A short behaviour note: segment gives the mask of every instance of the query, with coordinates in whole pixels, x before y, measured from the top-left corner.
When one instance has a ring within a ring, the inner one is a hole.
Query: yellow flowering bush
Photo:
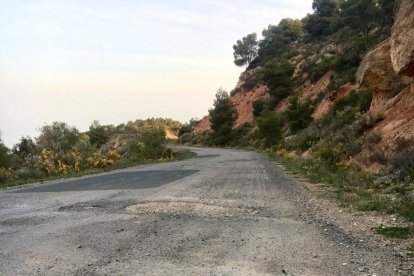
[[[71,150],[64,154],[61,159],[61,162],[63,162],[62,167],[61,165],[62,172],[67,171],[66,173],[69,171],[78,172],[81,170],[83,159],[81,155],[78,151],[74,150]]]
[[[64,154],[58,154],[51,150],[43,149],[39,157],[38,161],[38,165],[42,171],[49,175],[63,174],[67,174],[71,172],[78,172],[81,170],[83,159],[80,153],[74,150],[71,150]]]
[[[99,153],[93,153],[91,157],[87,158],[87,163],[90,167],[97,168],[102,168],[115,163],[115,161],[111,159],[107,158],[106,158]]]
[[[38,165],[40,169],[47,173],[48,175],[52,175],[57,173],[58,172],[58,168],[57,168],[55,163],[57,159],[57,155],[54,151],[45,149],[44,148],[40,154],[38,161]]]
[[[66,174],[70,172],[71,170],[72,172],[72,170],[71,166],[65,164],[60,160],[56,161],[58,162],[57,169],[58,173],[62,174],[60,173]]]
[[[114,161],[114,162],[120,159],[121,156],[120,155],[116,150],[111,150],[113,149],[109,150],[107,155],[107,159]]]
[[[79,151],[72,149],[65,153],[58,154],[52,150],[43,149],[39,157],[38,162],[38,167],[42,171],[49,175],[63,174],[67,174],[73,172],[78,172],[88,167],[97,168],[102,168],[113,164],[120,159],[120,155],[117,151],[112,149],[108,151],[107,155],[105,156],[98,152],[95,152],[86,156],[82,155]]]
[[[0,182],[9,181],[7,180],[11,180],[16,177],[15,176],[14,172],[11,168],[7,169],[3,167],[0,167]]]

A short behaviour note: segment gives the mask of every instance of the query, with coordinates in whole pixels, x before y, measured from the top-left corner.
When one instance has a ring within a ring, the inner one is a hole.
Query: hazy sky
[[[116,124],[149,117],[162,117],[171,118],[184,122],[193,117],[201,118],[212,105],[216,90],[221,87],[230,91],[234,87],[242,70],[233,64],[232,47],[236,40],[251,32],[259,33],[270,24],[276,24],[284,17],[301,18],[311,11],[311,0],[135,0],[0,0],[0,128],[2,140],[10,147],[23,135],[38,136],[38,127],[56,121],[63,121],[75,126],[82,131],[87,130],[92,120],[98,120],[103,124]]]

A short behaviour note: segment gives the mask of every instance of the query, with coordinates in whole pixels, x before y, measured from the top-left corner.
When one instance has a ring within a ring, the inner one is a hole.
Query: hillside
[[[270,62],[261,62],[260,52],[263,48],[263,41],[259,43],[259,53],[257,57],[240,76],[240,80],[231,94],[230,99],[238,113],[238,117],[234,127],[237,128],[247,123],[255,127],[256,119],[253,114],[255,101],[262,99],[281,115],[284,132],[282,146],[286,149],[300,155],[317,157],[322,147],[332,144],[334,158],[340,161],[347,161],[351,159],[353,163],[366,170],[373,172],[378,172],[391,165],[383,160],[393,160],[399,153],[397,149],[399,144],[410,144],[414,136],[414,86],[412,78],[414,74],[414,4],[410,1],[397,1],[392,10],[387,6],[389,14],[383,18],[393,18],[394,23],[390,22],[388,35],[385,30],[388,26],[381,26],[381,35],[377,34],[379,27],[374,26],[365,37],[349,25],[327,35],[314,37],[305,29],[304,34],[298,35],[294,41],[289,43],[282,54],[273,53],[273,57],[278,60],[287,59],[294,68],[291,78],[291,83],[287,96],[275,98],[271,82],[264,80],[263,75]],[[289,107],[289,101],[297,96],[299,104],[309,104],[312,109],[312,122],[299,131],[292,131],[285,117]],[[211,130],[208,115],[194,129],[195,135]],[[339,141],[344,135],[344,128],[351,132],[359,132],[351,137],[347,137],[347,141]],[[368,102],[366,110],[362,110],[357,107],[359,101],[363,101],[365,96]],[[369,40],[371,46],[356,48],[356,37],[359,44]],[[305,25],[310,16],[318,16],[318,10],[315,6],[315,13],[302,20]],[[276,26],[270,26],[263,33],[266,41],[266,32],[270,32]],[[306,140],[307,145],[301,145],[299,140]],[[342,147],[352,147],[356,149],[346,150]],[[335,17],[346,17],[340,14]],[[342,121],[342,125],[334,126]]]

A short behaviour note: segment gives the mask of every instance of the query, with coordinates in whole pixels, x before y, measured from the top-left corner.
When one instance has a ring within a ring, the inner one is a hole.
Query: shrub
[[[62,122],[54,122],[50,125],[43,126],[40,130],[41,134],[36,140],[39,148],[48,150],[59,153],[66,152],[73,148],[79,140],[80,135],[78,130],[74,127],[69,127],[66,123]]]
[[[81,170],[82,158],[81,154],[75,150],[71,150],[61,156],[59,161],[66,166],[60,166],[65,169],[64,173],[73,172],[78,172]]]
[[[297,96],[295,96],[290,98],[289,105],[286,112],[289,126],[293,134],[307,127],[312,122],[313,118],[312,119],[313,108],[309,102],[300,103]]]
[[[358,92],[359,97],[358,102],[358,111],[363,113],[367,112],[370,108],[372,100],[372,92],[367,90],[363,90]]]
[[[89,128],[88,134],[90,143],[98,148],[105,144],[109,141],[109,132],[105,126],[100,125],[98,121],[94,121]]]
[[[232,128],[236,121],[238,115],[236,110],[230,100],[229,96],[227,92],[221,89],[219,89],[216,94],[216,98],[214,102],[214,108],[209,110],[211,128],[213,132],[212,135],[213,143],[217,145],[223,145],[230,141],[231,137]]]
[[[57,159],[57,155],[54,151],[50,150],[48,150],[44,148],[40,154],[37,165],[39,169],[48,175],[52,175],[57,173],[56,163]]]
[[[91,145],[87,139],[87,137],[81,137],[80,139],[75,146],[75,150],[80,153],[84,160],[85,159],[86,161],[86,158],[92,156],[93,153],[97,150],[92,144]]]
[[[261,83],[260,72],[261,71],[258,71],[247,78],[243,83],[241,87],[242,88],[247,90],[251,90],[254,89],[257,85]],[[233,95],[239,92],[242,89],[235,89],[229,94]]]
[[[162,129],[151,129],[153,130],[148,130],[142,133],[136,137],[130,140],[127,145],[127,149],[126,153],[129,158],[134,161],[145,160],[159,159],[164,155],[166,151],[165,144],[166,140],[165,135],[165,131]]]
[[[306,151],[314,145],[320,139],[320,135],[319,131],[315,126],[311,126],[311,127],[305,129],[298,134],[290,136],[285,138],[285,145],[286,149],[291,150],[298,150],[302,152]]]
[[[12,157],[8,148],[0,141],[0,166],[5,167],[10,167],[12,164]]]
[[[369,136],[368,136],[366,141],[370,144],[375,144],[379,143],[382,139],[382,136],[381,135],[377,133],[374,133]]]
[[[241,88],[236,87],[235,89],[234,87],[234,89],[230,91],[230,95],[233,96],[241,91]]]
[[[332,109],[334,114],[336,114],[341,111],[345,110],[347,107],[350,108],[355,108],[359,112],[365,112],[369,110],[371,104],[372,98],[372,94],[371,92],[366,90],[361,90],[363,91],[352,91],[348,96],[337,101],[334,105],[333,109]]]
[[[252,127],[248,122],[232,130],[231,138],[229,142],[229,146],[240,147],[247,147],[251,144],[250,141],[250,135],[252,128]]]
[[[179,143],[182,144],[191,144],[192,142],[193,135],[190,133],[183,133],[185,134],[181,134],[179,138]]]
[[[402,140],[398,143],[403,143],[399,145],[397,143],[397,149],[400,149],[393,157],[391,161],[394,170],[399,171],[399,175],[400,179],[409,182],[414,182],[414,145],[407,142],[407,141]]]
[[[94,168],[103,168],[110,165],[112,165],[116,162],[114,160],[107,158],[106,158],[99,153],[97,152],[96,152],[86,159],[88,166]]]
[[[383,165],[387,164],[388,159],[387,158],[383,152],[379,151],[374,151],[369,157],[369,161],[374,163],[378,163]]]
[[[13,153],[20,159],[19,166],[26,166],[33,167],[35,163],[36,156],[38,155],[39,151],[39,150],[33,140],[29,137],[21,137],[20,142],[15,145],[14,146],[12,150]]]
[[[253,115],[256,117],[260,116],[260,113],[265,109],[266,109],[270,108],[270,104],[269,100],[265,99],[261,99],[257,100],[252,103],[253,111]]]
[[[407,139],[404,137],[398,137],[396,140],[396,146],[395,150],[396,152],[400,152],[404,151],[408,149],[412,146],[414,146],[414,141],[411,139]]]
[[[43,172],[47,175],[52,175],[67,174],[73,172],[79,172],[83,166],[83,160],[80,153],[74,150],[69,151],[65,153],[57,153],[51,150],[43,149],[38,159],[37,164],[37,169]],[[89,162],[87,160],[88,164],[89,166]]]
[[[271,95],[276,101],[280,101],[282,99],[286,98],[290,93],[292,84],[292,80],[291,78],[293,74],[294,70],[294,66],[290,62],[286,60],[273,60],[265,64],[262,70],[262,79],[265,83],[269,89]]]
[[[371,123],[373,126],[379,123],[385,119],[385,115],[382,113],[374,113],[376,114],[372,114],[370,118]]]
[[[336,149],[330,146],[324,146],[320,148],[315,152],[315,156],[321,161],[330,167],[336,167],[338,162],[340,161],[340,152]]]
[[[309,79],[314,83],[320,80],[326,73],[334,68],[334,64],[335,58],[334,56],[322,56],[311,64],[309,70],[307,70],[311,73],[309,75]]]
[[[10,168],[7,169],[3,167],[0,167],[0,183],[4,182],[9,181],[15,178],[15,176],[14,171]]]
[[[282,132],[279,116],[278,116],[277,112],[266,109],[261,112],[260,117],[257,118],[257,123],[259,136],[265,140],[266,146],[271,146],[275,145],[280,141]]]

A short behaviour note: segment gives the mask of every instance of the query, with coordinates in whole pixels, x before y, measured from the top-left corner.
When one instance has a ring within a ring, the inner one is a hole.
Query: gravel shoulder
[[[138,274],[153,275],[325,275],[409,275],[410,263],[397,255],[389,246],[364,238],[368,234],[354,230],[346,225],[361,222],[334,205],[315,196],[301,183],[259,154],[253,152],[222,149],[192,148],[198,153],[197,157],[183,161],[136,167],[125,170],[42,185],[15,188],[0,192],[0,273],[6,275],[65,275],[134,275]]]

